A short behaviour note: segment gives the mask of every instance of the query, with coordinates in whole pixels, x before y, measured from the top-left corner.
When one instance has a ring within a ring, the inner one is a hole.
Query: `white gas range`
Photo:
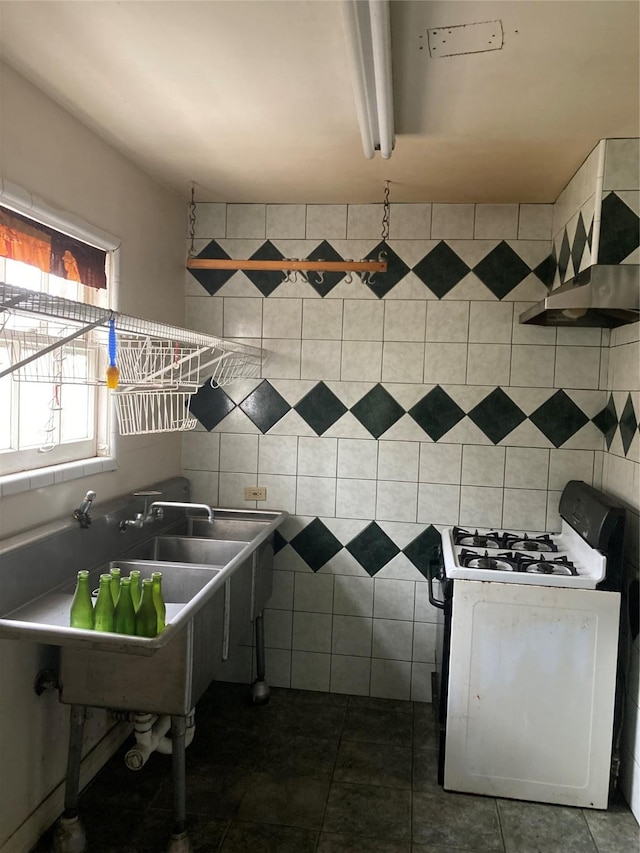
[[[571,481],[564,489],[560,504],[562,530],[558,533],[452,528],[443,529],[441,555],[437,575],[442,595],[438,601],[430,581],[430,601],[445,612],[439,646],[437,697],[440,734],[439,781],[448,790],[584,807],[607,808],[610,785],[616,681],[624,511],[603,494],[580,481]]]

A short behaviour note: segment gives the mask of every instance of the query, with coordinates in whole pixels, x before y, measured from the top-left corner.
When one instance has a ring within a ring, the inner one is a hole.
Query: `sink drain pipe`
[[[154,750],[170,756],[173,752],[173,740],[166,735],[171,726],[171,718],[168,714],[159,716],[149,713],[136,713],[134,717],[134,732],[137,743],[125,754],[125,764],[131,770],[141,770]],[[195,731],[195,709],[192,709],[186,719],[185,748],[192,742]]]

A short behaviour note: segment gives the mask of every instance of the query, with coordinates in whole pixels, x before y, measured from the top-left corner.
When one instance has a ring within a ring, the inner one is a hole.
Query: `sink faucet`
[[[87,529],[91,523],[91,518],[89,514],[89,510],[93,501],[96,497],[95,491],[89,490],[86,494],[84,499],[79,507],[73,511],[73,516],[80,524],[81,528]]]
[[[170,507],[183,508],[187,510],[194,509],[203,510],[207,515],[207,519],[209,523],[213,523],[213,511],[210,505],[188,502],[154,501],[149,508],[150,513],[152,518],[162,519],[163,515],[163,507]]]
[[[144,497],[144,511],[136,513],[133,519],[122,520],[119,524],[119,529],[123,531],[130,527],[142,528],[147,523],[153,520],[153,515],[148,504],[149,497],[157,497],[163,493],[155,490],[148,490],[134,493],[134,497]]]

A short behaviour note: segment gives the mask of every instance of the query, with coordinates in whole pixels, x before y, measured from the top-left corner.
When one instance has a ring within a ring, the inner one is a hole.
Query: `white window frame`
[[[17,451],[11,450],[2,452],[9,461],[9,470],[17,466],[22,470],[0,475],[0,497],[98,473],[117,469],[116,434],[112,424],[110,401],[105,387],[95,386],[95,415],[94,422],[95,438],[87,442],[77,442],[71,451],[72,445],[60,445],[49,453],[42,454],[37,450]],[[70,213],[53,208],[15,185],[5,181],[0,181],[0,205],[105,251],[107,255],[109,308],[115,311],[119,279],[120,241],[111,235],[97,229]]]

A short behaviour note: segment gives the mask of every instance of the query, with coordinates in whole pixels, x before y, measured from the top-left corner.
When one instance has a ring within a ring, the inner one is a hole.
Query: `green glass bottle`
[[[83,570],[78,572],[77,577],[77,583],[70,610],[70,626],[76,628],[89,629],[93,629],[94,625],[94,615],[90,589],[89,588],[89,571]]]
[[[120,589],[117,603],[114,612],[114,629],[116,633],[132,635],[135,635],[135,611],[131,594],[131,578],[125,577],[120,580]]]
[[[142,591],[140,605],[136,613],[135,626],[135,631],[136,635],[146,637],[154,637],[157,633],[157,615],[153,598],[153,582],[151,578],[146,578],[142,580]]]
[[[118,598],[120,590],[120,585],[121,571],[119,567],[114,567],[110,569],[111,584],[111,588],[114,607],[117,605]]]
[[[141,592],[141,574],[139,570],[132,570],[129,575],[131,582],[131,596],[135,610],[136,612],[140,604]]]
[[[153,572],[151,576],[153,583],[153,599],[157,617],[157,634],[161,633],[165,629],[166,613],[166,608],[162,591],[162,572]]]
[[[97,631],[107,631],[112,632],[114,628],[114,608],[113,597],[111,588],[112,578],[110,574],[102,574],[100,577],[100,585],[94,611],[94,629]]]

